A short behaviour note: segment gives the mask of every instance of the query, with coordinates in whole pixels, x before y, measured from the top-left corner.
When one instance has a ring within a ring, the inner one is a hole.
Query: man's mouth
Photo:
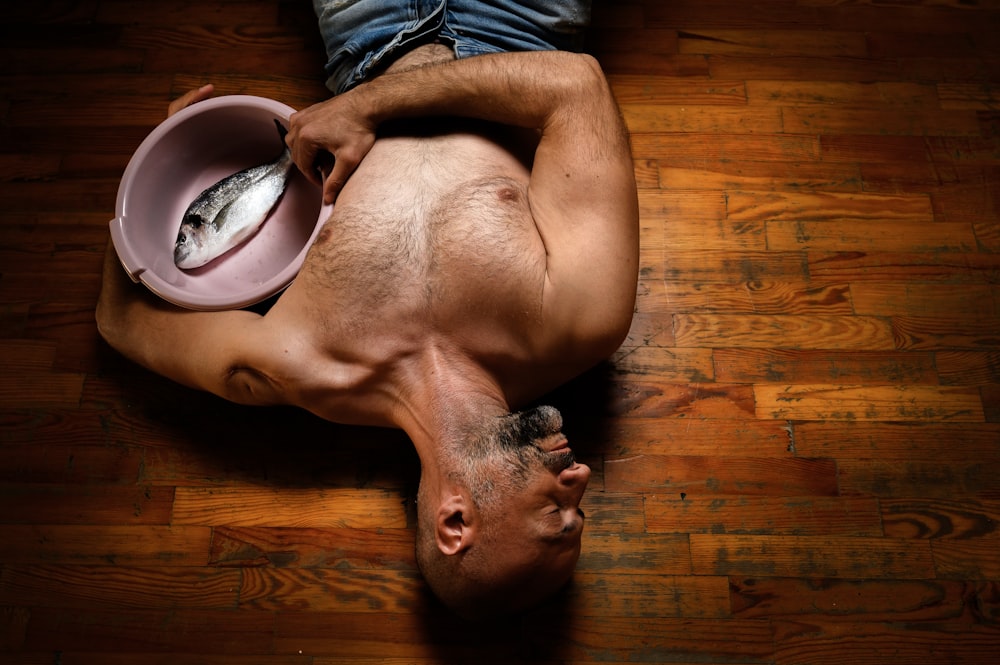
[[[541,441],[539,447],[544,451],[548,453],[566,452],[570,450],[568,439],[566,437],[563,433],[557,432]]]

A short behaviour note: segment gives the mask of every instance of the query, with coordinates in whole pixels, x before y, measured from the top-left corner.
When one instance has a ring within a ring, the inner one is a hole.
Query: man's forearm
[[[511,125],[534,128],[543,128],[557,109],[573,105],[580,100],[610,102],[610,94],[596,61],[588,56],[556,51],[538,51],[484,55],[383,75],[347,94],[357,95],[356,104],[365,111],[374,125],[400,118],[439,115],[464,116]]]

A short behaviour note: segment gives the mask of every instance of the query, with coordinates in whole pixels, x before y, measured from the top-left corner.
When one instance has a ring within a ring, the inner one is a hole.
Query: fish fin
[[[274,122],[278,131],[281,142],[284,148],[285,142],[285,138],[288,132],[288,131],[281,123],[278,119],[274,119]]]

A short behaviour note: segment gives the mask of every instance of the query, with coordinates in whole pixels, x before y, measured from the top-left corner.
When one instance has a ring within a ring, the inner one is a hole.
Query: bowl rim
[[[281,102],[268,98],[250,95],[223,95],[198,102],[175,113],[154,128],[141,143],[130,159],[119,183],[116,201],[115,218],[110,223],[112,243],[121,264],[133,282],[140,282],[156,295],[173,304],[188,309],[210,311],[244,308],[260,302],[284,290],[297,275],[328,211],[323,205],[311,235],[299,253],[292,261],[268,281],[250,286],[244,291],[222,295],[192,294],[169,283],[150,269],[129,242],[126,224],[129,186],[136,173],[163,136],[192,117],[221,108],[255,108],[269,112],[279,119],[287,122],[295,109]]]

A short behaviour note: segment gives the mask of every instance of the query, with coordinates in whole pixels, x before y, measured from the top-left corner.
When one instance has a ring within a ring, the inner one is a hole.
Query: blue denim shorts
[[[386,66],[412,48],[435,41],[451,46],[458,59],[487,53],[538,50],[580,50],[590,18],[590,0],[313,0],[328,58],[325,68],[328,88],[336,94],[342,93],[378,73]]]

